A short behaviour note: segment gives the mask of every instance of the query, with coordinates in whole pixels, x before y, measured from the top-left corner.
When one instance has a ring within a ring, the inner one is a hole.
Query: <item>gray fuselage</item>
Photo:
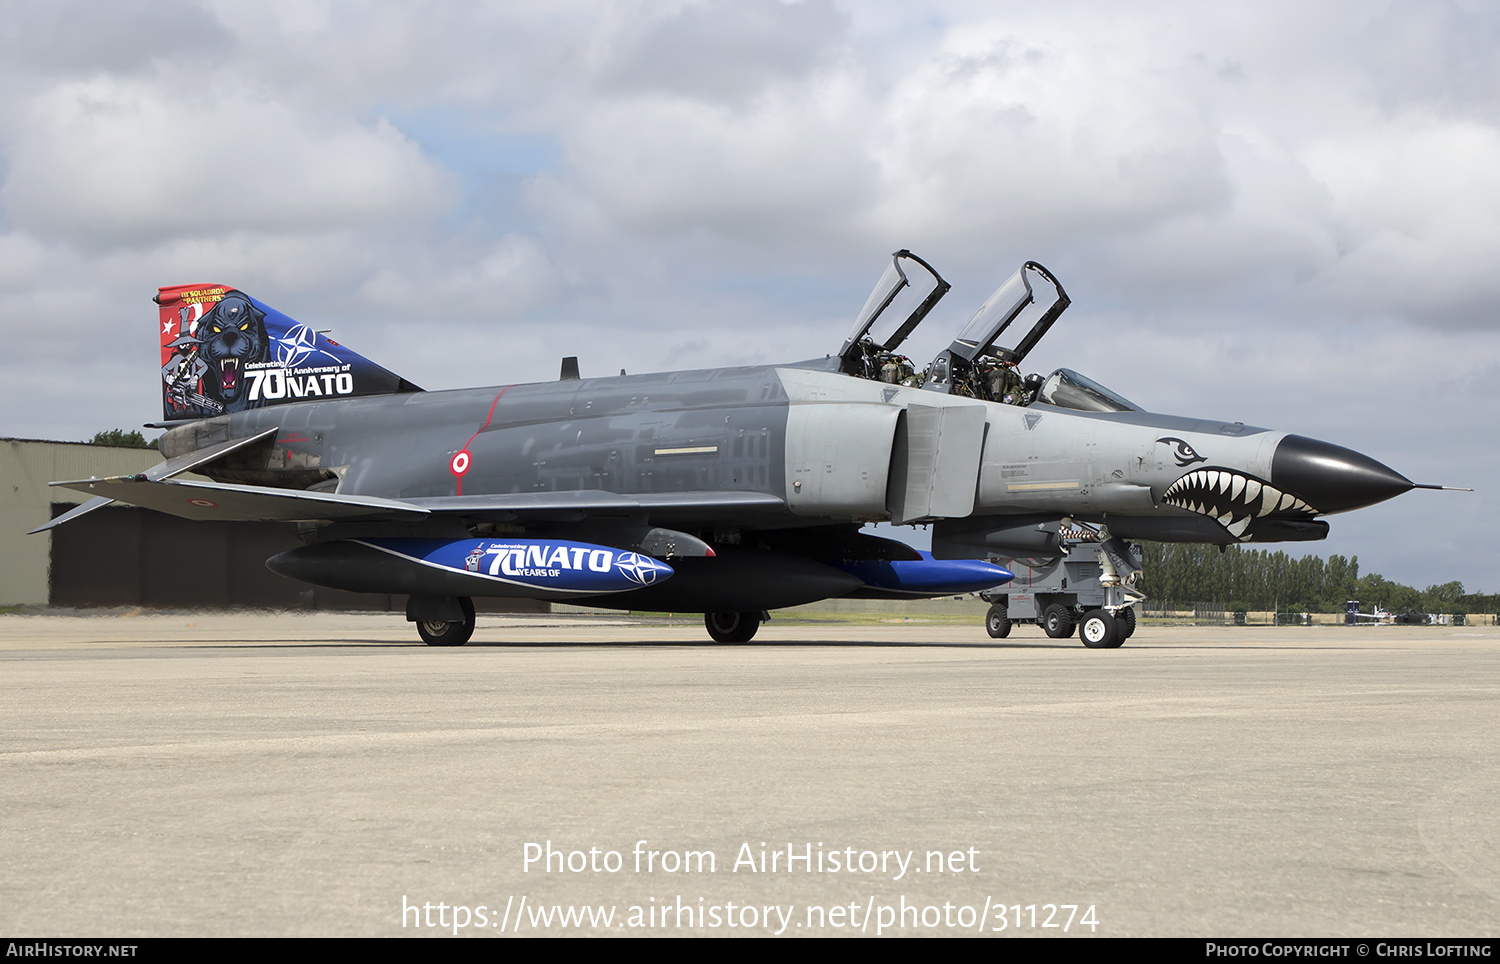
[[[175,428],[162,441],[167,456],[279,427],[271,451],[253,462],[216,466],[215,479],[404,500],[578,492],[637,494],[756,492],[781,501],[782,511],[714,520],[718,530],[869,521],[923,522],[1000,515],[1137,516],[1202,520],[1202,514],[1163,502],[1167,489],[1183,475],[1185,457],[1269,479],[1275,449],[1285,434],[1238,424],[1131,412],[1084,413],[1037,403],[1025,408],[902,387],[840,374],[817,362],[794,366],[733,368],[305,402],[264,408]]]

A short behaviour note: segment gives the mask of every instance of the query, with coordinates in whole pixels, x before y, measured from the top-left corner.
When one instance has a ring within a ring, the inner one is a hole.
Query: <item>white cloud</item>
[[[570,171],[560,187],[580,193],[609,217],[620,234],[668,237],[698,231],[721,234],[743,245],[776,241],[796,243],[810,234],[820,241],[848,225],[851,213],[874,200],[874,167],[864,148],[862,130],[850,121],[849,103],[859,97],[848,83],[835,83],[768,92],[744,110],[683,98],[651,95],[597,106],[565,142]]]
[[[345,117],[326,118],[297,113],[292,106],[242,88],[178,92],[153,82],[101,79],[62,84],[33,100],[14,138],[0,201],[11,224],[40,237],[65,239],[85,246],[134,245],[175,237],[213,235],[249,230],[296,232],[391,225],[435,216],[453,203],[457,184],[414,143],[382,119],[366,125]]]
[[[701,100],[740,104],[752,99],[766,88],[815,72],[830,60],[846,28],[845,18],[829,0],[783,3],[776,0],[710,0],[666,6],[654,2],[610,5],[590,47],[596,94],[607,98],[621,91],[654,91]]]
[[[512,321],[555,298],[563,286],[562,277],[533,239],[511,234],[477,251],[463,244],[454,258],[421,256],[416,262],[382,267],[361,285],[356,297],[372,310],[387,315],[448,321],[460,317],[490,322]]]
[[[1314,144],[1304,153],[1311,172],[1327,185],[1334,199],[1333,220],[1342,250],[1337,264],[1329,267],[1329,299],[1375,313],[1399,313],[1418,322],[1443,327],[1500,327],[1500,279],[1495,270],[1495,257],[1500,251],[1500,126],[1463,120],[1408,117],[1387,123],[1363,136]]]
[[[1014,31],[1000,20],[950,32],[945,45],[896,86],[885,109],[884,122],[869,148],[882,159],[884,205],[870,212],[869,223],[887,230],[941,230],[974,239],[1003,232],[1024,235],[1039,246],[1090,233],[1126,230],[1187,212],[1216,212],[1228,206],[1229,192],[1213,129],[1174,82],[1175,77],[1136,73],[1138,45],[1128,36],[1085,38]]]

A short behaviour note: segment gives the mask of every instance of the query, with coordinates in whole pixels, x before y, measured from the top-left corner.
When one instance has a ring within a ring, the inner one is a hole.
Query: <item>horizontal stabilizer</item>
[[[408,503],[378,498],[265,487],[190,481],[153,481],[142,476],[56,482],[51,485],[92,494],[105,493],[110,499],[197,521],[338,521],[372,519],[393,520],[416,520],[429,516],[428,510]]]
[[[215,461],[230,453],[255,444],[276,435],[280,431],[279,427],[273,427],[257,434],[243,438],[217,443],[165,461],[147,469],[142,475],[146,480],[155,481],[165,480]]]
[[[28,532],[27,534],[34,534],[46,531],[110,504],[115,500],[105,497],[95,497],[40,526]]]
[[[161,481],[189,471],[218,459],[232,452],[256,443],[275,435],[280,429],[273,428],[252,436],[221,442],[157,464],[138,474],[94,480],[88,480],[91,486],[99,482],[113,483],[122,482]],[[99,496],[89,500],[28,533],[33,534],[51,529],[116,501],[112,498]],[[68,487],[76,483],[52,483]]]

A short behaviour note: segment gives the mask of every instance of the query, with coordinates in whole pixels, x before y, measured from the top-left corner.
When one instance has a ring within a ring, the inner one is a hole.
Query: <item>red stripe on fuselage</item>
[[[476,437],[487,429],[492,420],[494,411],[500,398],[510,386],[506,386],[501,389],[492,402],[484,422],[458,452],[466,452]],[[454,472],[456,480],[456,495],[462,495],[462,475]],[[470,453],[468,465],[465,470],[472,467],[472,453]],[[450,457],[450,471],[452,471],[452,461]],[[454,453],[455,457],[459,453]]]

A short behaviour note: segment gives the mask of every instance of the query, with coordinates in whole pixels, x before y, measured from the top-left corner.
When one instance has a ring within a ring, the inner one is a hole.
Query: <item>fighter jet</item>
[[[473,596],[511,596],[647,611],[701,612],[715,641],[748,641],[772,610],[832,597],[945,595],[994,587],[1012,575],[997,562],[1064,556],[1063,530],[1093,532],[1111,569],[1104,605],[1080,615],[1085,643],[1108,648],[1124,639],[1114,617],[1138,599],[1127,538],[1226,544],[1324,539],[1329,528],[1322,516],[1371,505],[1417,486],[1368,456],[1321,441],[1239,423],[1148,413],[1115,392],[1068,368],[1022,377],[1019,366],[1070,304],[1060,282],[1042,265],[1028,261],[995,291],[946,349],[921,370],[897,350],[950,288],[928,263],[904,249],[896,253],[836,354],[792,364],[583,379],[569,358],[558,381],[429,392],[236,289],[222,285],[167,286],[158,292],[163,407],[162,463],[139,475],[52,483],[96,496],[43,529],[116,501],[192,519],[295,522],[305,544],[266,561],[271,570],[294,579],[347,591],[408,594],[407,617],[429,645],[462,645],[475,629]],[[873,522],[932,525],[932,555],[860,531]],[[1011,329],[1026,332],[1011,348],[1001,345]]]

